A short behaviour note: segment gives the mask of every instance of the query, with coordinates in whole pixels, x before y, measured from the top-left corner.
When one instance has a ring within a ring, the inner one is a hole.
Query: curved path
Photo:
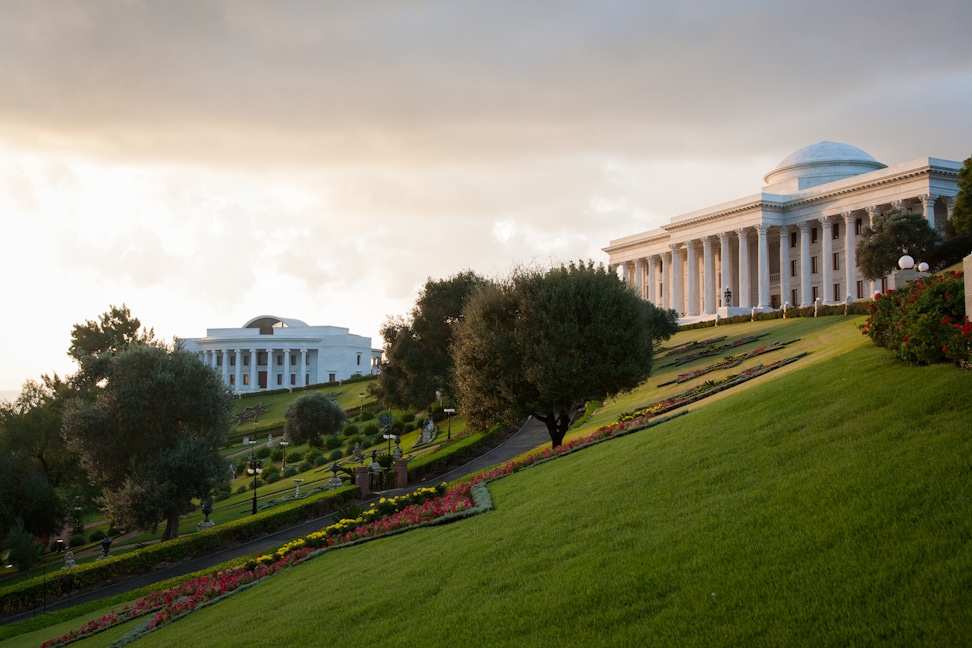
[[[314,532],[334,522],[334,514],[329,514],[249,541],[245,543],[182,562],[161,570],[136,576],[117,583],[82,592],[72,597],[60,599],[47,604],[43,610],[52,611],[58,610],[142,588],[164,580],[209,568],[240,557],[258,554]],[[446,474],[436,477],[435,482],[452,481],[511,459],[548,442],[550,438],[545,425],[531,417],[512,437],[489,452]],[[34,616],[43,611],[39,609],[0,619],[1,626]],[[425,486],[430,482],[426,481],[410,485],[404,489],[383,492],[383,496],[396,496]]]

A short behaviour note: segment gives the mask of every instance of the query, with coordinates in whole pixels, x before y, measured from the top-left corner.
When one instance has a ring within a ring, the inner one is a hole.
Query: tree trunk
[[[166,526],[160,542],[178,538],[179,522],[179,517],[178,510],[173,508],[167,511]]]
[[[570,418],[568,414],[560,412],[549,412],[545,415],[534,414],[534,417],[546,424],[552,443],[552,448],[556,448],[560,446],[570,424]]]

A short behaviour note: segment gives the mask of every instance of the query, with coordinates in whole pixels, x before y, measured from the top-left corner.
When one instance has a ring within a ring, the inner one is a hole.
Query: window
[[[249,366],[250,357],[249,354],[243,356],[243,366]]]
[[[862,226],[862,220],[863,219],[859,218],[855,220],[855,232],[856,236],[861,234]]]
[[[336,380],[336,374],[334,373],[329,373],[329,382],[335,382]]]
[[[833,288],[834,302],[841,302],[841,284],[834,284]]]
[[[839,223],[834,223],[832,226],[832,239],[837,241],[840,237],[840,228]]]
[[[791,268],[790,269],[790,276],[792,277],[796,277],[797,275],[797,261],[795,260],[791,260],[790,263]]]
[[[231,367],[236,365],[236,357],[235,353],[231,354],[229,360],[229,364]]]
[[[309,379],[310,381],[310,376],[309,374],[305,374],[305,380],[304,384],[305,386],[310,384]]]
[[[819,269],[818,268],[818,258],[817,256],[813,256],[812,258],[811,256],[811,273],[814,274],[818,273]]]
[[[305,357],[305,364],[306,366],[310,366],[310,357],[311,356],[307,355]]]
[[[283,362],[283,355],[279,353],[276,357],[276,362],[277,366],[282,366]]]
[[[797,232],[793,231],[795,232],[790,232],[790,247],[792,248],[796,248],[797,246]]]
[[[361,353],[358,353],[357,356],[356,361],[357,359],[357,365],[360,366],[361,364]]]
[[[257,365],[267,365],[267,352],[257,352]]]
[[[834,253],[833,254],[833,269],[835,270],[839,270],[840,268],[840,254],[836,252]]]
[[[290,365],[295,367],[297,363],[296,354],[291,354],[290,357]]]
[[[856,287],[857,299],[864,299],[864,283],[861,279],[856,282]]]
[[[812,302],[816,302],[818,298],[818,287],[813,285],[812,290]]]
[[[243,385],[249,385],[249,374],[243,374]]]
[[[798,298],[798,293],[797,289],[793,289],[791,292],[791,300],[792,298],[791,305],[796,307],[799,303]]]
[[[276,384],[278,385],[282,385],[282,378],[283,378],[282,374],[278,374],[276,377]]]
[[[218,354],[216,357],[216,365],[217,367],[221,367],[223,365],[223,361],[222,354]]]
[[[296,374],[290,374],[290,385],[296,385]]]
[[[236,385],[235,384],[235,375],[231,374],[229,377],[229,384],[232,386]]]
[[[816,243],[818,240],[818,231],[816,227],[812,227],[814,228],[811,228],[811,243]]]

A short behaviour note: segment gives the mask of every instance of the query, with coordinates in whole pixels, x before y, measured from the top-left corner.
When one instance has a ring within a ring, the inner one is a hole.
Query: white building
[[[876,282],[865,281],[858,273],[855,258],[856,237],[877,215],[895,207],[922,213],[931,224],[940,227],[951,214],[961,162],[928,158],[888,167],[856,147],[833,142],[823,142],[800,149],[787,157],[763,178],[766,184],[760,193],[676,217],[661,228],[614,240],[605,248],[611,267],[622,267],[622,275],[640,295],[658,306],[678,310],[684,323],[747,312],[753,309],[779,309],[784,302],[792,306],[809,306],[819,299],[821,304],[835,304],[871,296],[875,291],[888,289],[892,276]],[[730,289],[732,310],[723,305],[725,289]]]
[[[303,386],[346,379],[358,374],[364,375],[377,374],[382,351],[371,347],[371,338],[350,334],[347,328],[331,326],[310,326],[299,320],[265,315],[251,319],[241,328],[227,328],[207,329],[207,337],[179,339],[187,351],[198,353],[203,362],[221,374],[225,383],[238,393]]]

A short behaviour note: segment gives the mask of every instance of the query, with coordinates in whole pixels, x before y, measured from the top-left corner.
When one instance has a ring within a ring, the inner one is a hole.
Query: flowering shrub
[[[887,348],[904,361],[917,364],[926,364],[946,362],[968,363],[972,349],[972,328],[964,312],[964,282],[962,273],[950,272],[920,278],[901,288],[877,297],[869,307],[867,320],[858,328],[878,345]]]

